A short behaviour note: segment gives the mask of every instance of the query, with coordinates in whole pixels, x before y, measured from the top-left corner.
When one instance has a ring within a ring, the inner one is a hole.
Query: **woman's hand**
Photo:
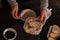
[[[48,13],[46,10],[42,10],[41,15],[40,21],[41,20],[42,20],[44,24],[46,22]]]
[[[41,16],[39,16],[39,18],[42,22],[43,20],[44,25],[46,21],[51,15],[51,10],[53,9],[43,9],[41,12]]]
[[[12,8],[11,14],[12,12],[12,17],[15,19],[19,19],[18,10],[18,5],[14,5]]]

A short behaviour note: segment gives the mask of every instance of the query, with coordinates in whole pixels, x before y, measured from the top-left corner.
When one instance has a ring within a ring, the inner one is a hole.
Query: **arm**
[[[50,0],[40,0],[41,5],[40,6],[41,9],[44,9],[48,7],[48,1]]]
[[[51,9],[48,9],[48,4],[49,0],[40,0],[41,6],[40,4],[41,14],[40,20],[43,20],[44,21],[44,25],[46,21],[51,15]]]
[[[18,14],[18,2],[17,4],[16,0],[8,0],[8,2],[11,6],[12,10],[11,9],[12,17],[15,19],[19,19]]]
[[[15,1],[17,0],[8,0],[9,4],[12,6],[18,5],[19,4]]]

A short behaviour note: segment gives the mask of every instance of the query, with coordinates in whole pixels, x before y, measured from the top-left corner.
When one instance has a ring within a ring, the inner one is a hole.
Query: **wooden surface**
[[[25,33],[24,29],[23,28],[24,21],[21,20],[16,20],[12,18],[10,10],[11,10],[10,7],[7,6],[11,6],[6,3],[6,4],[5,3],[2,9],[0,9],[0,40],[5,40],[3,36],[3,31],[4,31],[4,29],[6,29],[6,28],[13,28],[16,29],[16,31],[17,31],[18,35],[17,35],[17,38],[15,40],[47,40],[47,33],[48,33],[48,29],[49,29],[50,25],[56,24],[57,25],[60,26],[60,15],[54,15],[54,14],[48,19],[42,30],[43,29],[41,32],[38,36],[30,35],[30,34]],[[37,9],[35,10],[36,12],[38,11],[36,11]],[[53,11],[53,13],[55,12]],[[39,11],[38,14],[39,14]],[[40,11],[39,9],[38,9]],[[3,10],[1,11],[1,10]],[[6,5],[7,4],[7,5]],[[34,9],[34,8],[33,8]]]

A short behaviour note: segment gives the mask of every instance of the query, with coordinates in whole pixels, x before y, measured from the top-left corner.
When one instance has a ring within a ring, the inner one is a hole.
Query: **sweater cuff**
[[[43,7],[39,9],[41,9],[41,12],[43,10],[47,10],[49,8],[47,7]]]
[[[17,0],[8,0],[8,1],[11,6],[12,7],[16,5],[17,5],[19,4],[15,1]]]

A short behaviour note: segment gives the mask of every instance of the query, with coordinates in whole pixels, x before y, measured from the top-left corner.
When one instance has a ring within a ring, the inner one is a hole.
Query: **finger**
[[[16,10],[14,11],[16,11],[15,15],[17,19],[19,19],[18,10],[18,6],[16,6]]]
[[[43,21],[44,22],[46,22],[47,19],[45,18],[47,18],[44,14]]]
[[[15,14],[14,16],[15,10],[17,8],[13,8],[15,9],[12,9],[12,15],[14,18]]]
[[[41,19],[42,21],[45,14],[46,14],[45,10],[43,10],[41,14]]]
[[[20,19],[20,14],[18,14],[18,9],[17,7],[15,15],[16,19]]]
[[[40,20],[42,21],[43,20],[43,16],[44,16],[42,12]]]
[[[12,10],[12,15],[14,19],[17,19],[16,14],[16,10],[14,10],[16,9]]]
[[[15,17],[16,15],[17,19],[19,17],[18,14],[18,9],[16,9]]]
[[[45,20],[41,23],[45,24],[46,22],[46,20]]]

